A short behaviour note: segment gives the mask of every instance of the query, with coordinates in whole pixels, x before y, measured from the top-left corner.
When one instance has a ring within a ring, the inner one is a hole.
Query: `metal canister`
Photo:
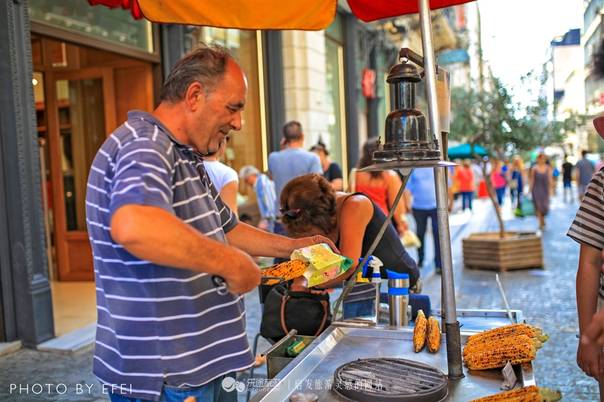
[[[408,313],[409,299],[409,275],[404,273],[400,273],[387,270],[388,282],[388,300],[390,325],[398,327],[407,326],[409,323]]]

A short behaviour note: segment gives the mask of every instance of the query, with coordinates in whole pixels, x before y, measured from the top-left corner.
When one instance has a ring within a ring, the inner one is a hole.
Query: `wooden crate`
[[[476,233],[463,240],[463,258],[465,267],[473,269],[483,269],[505,271],[510,270],[543,267],[543,255],[542,250],[541,237],[533,232],[507,232],[504,238],[501,239],[498,232],[485,232],[481,233]]]

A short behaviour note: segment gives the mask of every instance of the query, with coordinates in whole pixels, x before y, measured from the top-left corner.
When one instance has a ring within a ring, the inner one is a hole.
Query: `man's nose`
[[[233,116],[233,118],[230,123],[233,130],[237,131],[241,130],[242,126],[243,116],[242,118],[242,113],[243,112],[239,111]]]

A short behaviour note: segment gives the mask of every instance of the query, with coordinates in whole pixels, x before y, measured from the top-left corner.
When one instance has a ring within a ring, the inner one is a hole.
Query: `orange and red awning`
[[[244,29],[288,29],[317,30],[324,29],[331,24],[336,14],[337,0],[170,0],[88,0],[91,5],[101,4],[110,7],[130,8],[133,15],[136,19],[144,17],[152,22],[169,23]],[[347,0],[352,12],[360,19],[366,22],[418,12],[418,0]],[[431,10],[466,3],[474,0],[430,0]]]

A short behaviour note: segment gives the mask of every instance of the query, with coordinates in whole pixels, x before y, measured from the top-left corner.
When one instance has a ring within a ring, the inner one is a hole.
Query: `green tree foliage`
[[[480,93],[472,89],[458,88],[453,88],[451,101],[452,117],[450,139],[462,142],[481,145],[489,152],[490,156],[500,159],[532,150],[537,147],[560,143],[566,133],[575,130],[582,121],[577,115],[572,115],[562,122],[548,120],[550,106],[546,98],[540,94],[532,104],[523,107],[515,102],[512,95],[499,79],[490,76],[486,86],[490,89]],[[501,237],[505,237],[505,229],[500,209],[496,201],[486,162],[477,156],[476,160],[481,166],[490,197],[497,215]],[[526,80],[535,79],[527,74]]]
[[[474,90],[458,87],[452,89],[451,107],[453,115],[451,126],[450,139],[484,146],[492,155],[500,158],[528,151],[540,146],[547,146],[561,143],[565,135],[576,130],[578,126],[584,124],[584,118],[576,113],[571,114],[563,121],[553,121],[547,118],[550,105],[547,99],[541,95],[531,104],[523,107],[515,102],[511,94],[498,78],[491,77],[488,85],[491,89],[481,94]]]

